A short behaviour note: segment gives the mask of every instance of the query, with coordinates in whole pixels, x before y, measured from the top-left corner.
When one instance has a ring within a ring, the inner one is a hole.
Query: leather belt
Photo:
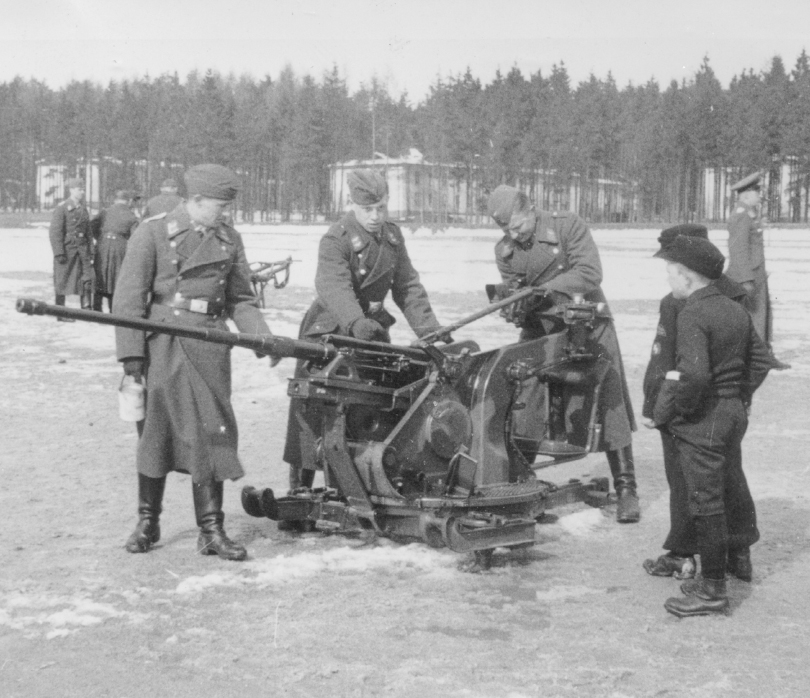
[[[190,312],[207,315],[213,317],[219,317],[224,314],[225,306],[202,299],[190,299],[174,296],[155,296],[152,300],[153,304],[161,305],[181,310],[185,310]]]

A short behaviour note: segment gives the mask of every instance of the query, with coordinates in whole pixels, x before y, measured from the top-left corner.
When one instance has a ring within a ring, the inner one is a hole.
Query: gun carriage
[[[331,334],[316,342],[179,326],[50,305],[29,299],[18,299],[17,310],[29,314],[58,316],[250,348],[264,354],[305,360],[307,375],[289,380],[289,398],[317,403],[325,416],[316,456],[324,475],[324,487],[295,489],[279,497],[269,488],[244,487],[242,501],[246,513],[279,521],[295,521],[325,532],[372,532],[397,539],[419,539],[431,545],[475,554],[475,567],[488,568],[494,548],[527,546],[535,543],[535,524],[549,508],[580,500],[596,506],[607,502],[608,479],[574,480],[558,485],[538,478],[537,469],[585,457],[599,443],[598,395],[610,362],[594,351],[587,338],[594,324],[607,321],[597,305],[580,298],[541,310],[550,332],[542,338],[482,352],[473,340],[435,346],[435,342],[461,326],[495,310],[513,307],[536,297],[536,289],[524,289],[422,340],[418,346],[399,346]]]

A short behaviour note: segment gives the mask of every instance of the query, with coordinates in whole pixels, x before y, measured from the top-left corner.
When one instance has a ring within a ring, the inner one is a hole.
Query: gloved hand
[[[56,255],[54,258],[57,263],[63,264],[67,262],[67,255],[65,254],[59,254],[61,255]]]
[[[368,318],[360,318],[352,323],[349,329],[352,336],[364,341],[384,341],[386,334],[385,330],[380,323]]]
[[[135,357],[137,358],[127,358],[122,361],[124,373],[127,376],[132,376],[136,382],[141,383],[143,379],[144,359]]]

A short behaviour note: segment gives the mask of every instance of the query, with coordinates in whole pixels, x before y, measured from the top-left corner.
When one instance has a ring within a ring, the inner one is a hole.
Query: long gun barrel
[[[235,333],[223,330],[176,325],[143,319],[52,305],[31,298],[17,298],[16,311],[31,315],[46,315],[189,338],[214,343],[247,348],[263,354],[309,360],[326,361],[336,356],[341,348],[403,355],[409,358],[424,361],[429,360],[427,353],[420,348],[398,346],[380,342],[370,342],[330,334],[325,341],[313,341],[297,340],[282,336]]]

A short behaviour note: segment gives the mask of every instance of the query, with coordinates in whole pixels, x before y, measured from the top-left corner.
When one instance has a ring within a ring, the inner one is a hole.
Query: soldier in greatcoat
[[[231,388],[230,347],[196,340],[117,328],[117,354],[126,374],[146,382],[146,415],[141,427],[136,460],[139,479],[139,521],[125,548],[131,552],[146,552],[160,538],[159,517],[166,475],[171,471],[191,473],[194,505],[199,528],[198,552],[238,561],[246,557],[246,549],[228,538],[223,528],[223,480],[240,478],[244,473],[237,455],[237,426],[230,402]],[[121,315],[204,328],[227,330],[226,318],[232,319],[241,333],[270,334],[250,285],[250,274],[241,235],[222,222],[222,213],[236,196],[239,183],[233,171],[217,165],[199,165],[188,170],[185,177],[189,198],[172,211],[144,220],[131,237],[115,292],[114,312]]]
[[[143,217],[148,218],[163,213],[167,213],[172,211],[183,201],[178,194],[178,182],[173,178],[167,178],[162,183],[160,189],[160,194],[150,198],[147,202],[143,212]]]
[[[93,241],[90,228],[90,217],[84,202],[85,198],[85,185],[81,179],[72,178],[65,182],[70,195],[54,209],[50,224],[49,234],[54,260],[54,274],[55,304],[64,306],[66,295],[79,295],[82,308],[90,309],[92,302],[92,295],[94,278],[93,263]]]
[[[765,378],[772,365],[767,351],[754,330],[752,318],[740,305],[723,294],[713,282],[722,275],[724,257],[712,243],[705,239],[680,235],[655,255],[667,261],[667,275],[674,297],[686,300],[677,317],[676,346],[676,370],[669,373],[656,405],[656,422],[664,424],[673,436],[677,462],[686,484],[689,514],[693,522],[701,567],[701,577],[680,585],[685,597],[672,597],[665,602],[665,609],[678,617],[724,613],[728,607],[726,572],[729,561],[741,552],[730,529],[733,503],[740,502],[751,508],[750,517],[757,538],[753,505],[742,468],[741,444],[748,422],[747,413],[753,394]]]
[[[602,271],[598,250],[584,221],[573,213],[555,213],[534,209],[525,194],[510,186],[501,185],[491,193],[488,204],[490,215],[506,234],[495,248],[496,262],[504,283],[513,286],[533,286],[544,290],[555,300],[571,299],[574,294],[582,294],[586,300],[608,305],[601,289]],[[605,451],[612,474],[618,502],[616,518],[621,523],[638,522],[640,514],[632,448],[632,433],[636,427],[628,391],[616,332],[612,320],[594,330],[591,337],[601,354],[612,363],[604,380],[600,395],[600,408],[602,428],[599,450]],[[546,331],[540,319],[530,314],[521,329],[521,342],[543,336]]]
[[[763,224],[761,214],[760,173],[754,173],[731,185],[731,190],[737,193],[737,202],[728,224],[729,234],[728,244],[729,252],[729,264],[726,273],[729,278],[743,286],[747,295],[744,304],[751,314],[756,332],[772,351],[772,310],[768,286],[768,276],[766,271],[763,235]],[[780,370],[790,368],[789,364],[773,359],[774,367]]]
[[[320,242],[315,284],[317,297],[307,312],[300,327],[299,338],[314,339],[326,334],[353,336],[363,340],[390,341],[388,330],[395,320],[383,306],[389,291],[395,304],[400,308],[414,333],[420,337],[440,327],[431,307],[427,294],[410,260],[401,229],[387,218],[388,187],[383,175],[371,170],[356,170],[348,176],[352,209],[329,229]],[[290,487],[311,486],[316,468],[316,445],[322,434],[322,412],[316,404],[294,399],[290,404],[284,459],[290,466]],[[298,361],[295,376],[307,376],[306,361]]]
[[[112,310],[112,300],[121,266],[127,249],[128,241],[140,221],[132,209],[135,204],[141,197],[135,193],[127,190],[118,190],[112,205],[103,211],[92,221],[91,225],[96,243],[94,264],[96,280],[93,308],[98,311],[102,311],[103,299],[107,299],[109,309]]]

